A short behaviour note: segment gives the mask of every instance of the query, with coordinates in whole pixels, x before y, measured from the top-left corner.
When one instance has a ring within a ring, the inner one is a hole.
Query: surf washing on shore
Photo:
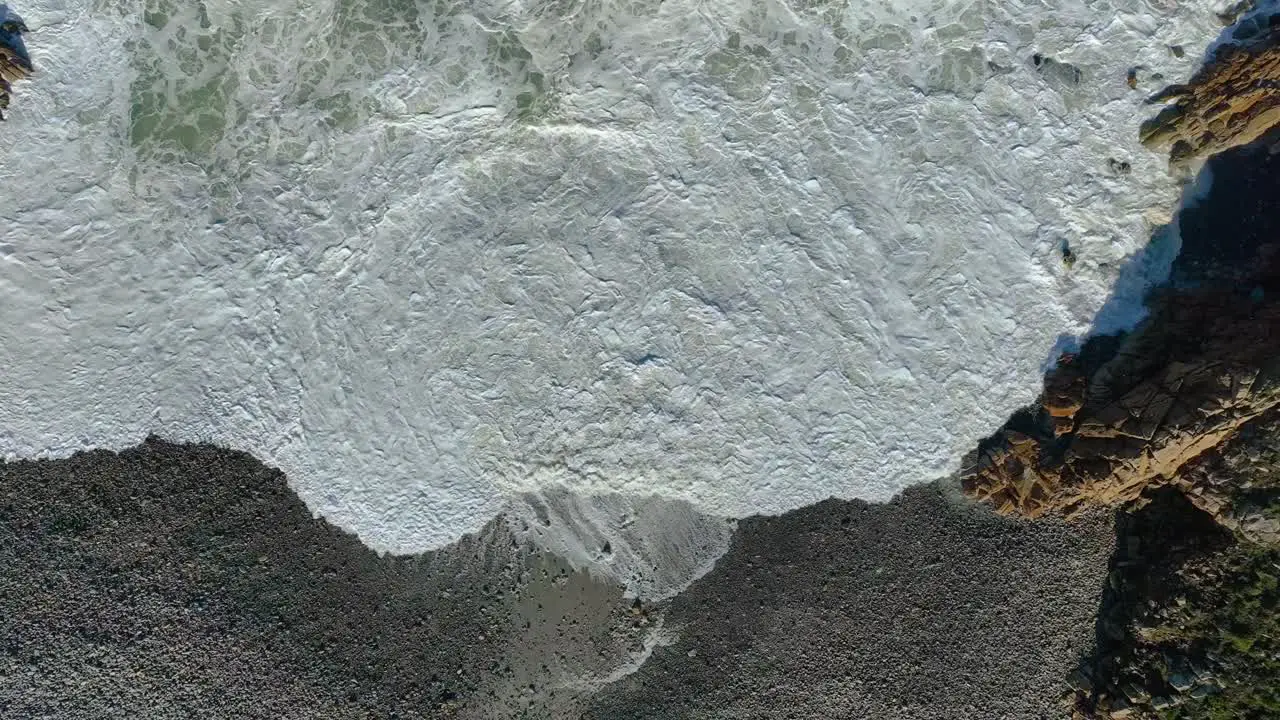
[[[408,553],[444,546],[506,511],[542,544],[657,595],[683,586],[726,546],[725,518],[787,511],[831,496],[879,501],[954,470],[964,452],[1038,393],[1042,366],[1063,336],[1086,334],[1129,258],[1145,246],[1150,274],[1113,300],[1112,331],[1138,317],[1141,288],[1167,271],[1177,233],[1146,246],[1179,193],[1162,157],[1138,145],[1143,97],[1196,68],[1217,21],[1209,4],[1146,1],[854,3],[678,0],[523,2],[374,0],[153,2],[34,0],[16,7],[36,73],[17,84],[0,136],[0,395],[0,450],[8,457],[61,457],[85,448],[127,448],[151,434],[242,449],[283,470],[310,508],[381,552]]]

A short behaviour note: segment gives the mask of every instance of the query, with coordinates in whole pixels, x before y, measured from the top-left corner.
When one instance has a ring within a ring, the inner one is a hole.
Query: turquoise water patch
[[[535,123],[548,117],[558,108],[557,94],[551,80],[537,66],[533,56],[518,34],[510,30],[489,35],[486,60],[492,76],[503,80],[514,92],[516,120],[527,123]]]
[[[705,60],[704,67],[731,96],[743,100],[757,100],[767,94],[773,71],[770,52],[762,45],[743,43],[739,32],[730,33],[724,49],[711,53]]]
[[[137,74],[130,88],[130,141],[142,156],[177,161],[192,161],[209,156],[237,115],[233,105],[239,81],[230,68],[244,34],[244,21],[235,15],[229,27],[214,27],[203,3],[184,8],[167,0],[150,0],[144,12],[146,35],[136,42],[134,68]]]

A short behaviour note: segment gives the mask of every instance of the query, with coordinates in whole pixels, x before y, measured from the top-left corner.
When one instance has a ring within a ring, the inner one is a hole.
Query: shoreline
[[[225,710],[227,717],[260,717],[261,708],[292,708],[295,717],[415,717],[672,718],[728,706],[720,682],[777,684],[769,699],[816,717],[840,717],[810,703],[816,663],[868,673],[863,687],[845,700],[891,717],[964,717],[985,698],[1016,718],[1041,718],[1063,692],[1062,679],[1086,651],[1112,539],[1107,518],[1071,526],[1002,518],[940,485],[922,486],[884,505],[831,500],[777,517],[745,518],[716,567],[675,598],[659,604],[625,599],[621,590],[515,540],[500,522],[444,551],[409,557],[378,557],[345,533],[310,515],[279,474],[241,452],[152,441],[125,453],[93,452],[67,459],[0,464],[0,609],[7,622],[0,646],[0,711],[29,716],[91,717],[103,707],[150,719]],[[815,600],[845,594],[842,625],[813,612]],[[752,657],[793,658],[765,671]],[[1037,668],[1033,677],[1008,673],[1012,667]],[[757,718],[771,706],[734,710]],[[906,626],[894,613],[915,607]],[[125,671],[137,675],[119,690]],[[843,669],[822,682],[841,682]],[[681,692],[658,689],[674,681]]]

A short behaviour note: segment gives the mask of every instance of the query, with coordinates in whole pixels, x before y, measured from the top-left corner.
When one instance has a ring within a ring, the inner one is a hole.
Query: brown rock
[[[1171,85],[1149,98],[1148,103],[1172,102],[1140,127],[1140,140],[1149,147],[1170,146],[1170,162],[1176,164],[1209,156],[1230,148],[1253,142],[1280,124],[1280,42],[1280,37],[1274,36],[1245,45],[1226,45],[1185,84]]]
[[[26,77],[34,71],[30,62],[17,51],[0,43],[0,120],[4,119],[3,111],[9,107],[13,83]],[[6,32],[19,35],[26,30],[25,26],[15,22],[6,22],[2,28]]]
[[[1043,408],[1053,420],[1053,428],[1055,437],[1070,433],[1074,428],[1074,418],[1083,405],[1087,388],[1086,378],[1075,354],[1065,353],[1060,357],[1057,368],[1047,375],[1042,400]]]
[[[1170,291],[1154,305],[1151,318],[1125,341],[1113,358],[1092,371],[1088,377],[1077,358],[1066,355],[1044,383],[1039,428],[1006,428],[989,441],[961,476],[964,489],[971,496],[991,503],[1001,513],[1037,517],[1049,512],[1072,516],[1091,506],[1110,506],[1136,501],[1149,487],[1177,483],[1198,507],[1259,535],[1270,536],[1272,528],[1244,509],[1231,516],[1225,490],[1213,486],[1209,473],[1196,470],[1247,424],[1280,406],[1280,301],[1254,302],[1231,289]]]

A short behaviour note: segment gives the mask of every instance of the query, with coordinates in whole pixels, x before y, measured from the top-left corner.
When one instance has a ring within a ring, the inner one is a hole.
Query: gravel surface
[[[776,518],[743,520],[729,553],[712,572],[664,607],[633,607],[618,590],[514,541],[501,522],[445,551],[411,558],[381,558],[309,513],[277,472],[238,452],[152,441],[120,455],[96,451],[65,460],[0,464],[0,718],[585,718],[984,718],[1061,717],[1055,703],[1065,676],[1088,646],[1111,543],[1110,523],[1100,517],[1074,524],[1007,521],[932,488],[919,488],[886,506],[830,501]]]
[[[571,697],[640,651],[648,628],[637,628],[620,591],[568,570],[556,560],[515,545],[500,522],[442,552],[409,558],[379,558],[350,536],[313,517],[287,487],[283,476],[245,455],[203,446],[178,446],[153,441],[119,455],[97,451],[65,460],[0,464],[0,718],[359,718],[514,717],[525,707],[541,708],[541,715],[576,716]]]
[[[588,717],[604,720],[680,718],[844,718],[938,720],[1065,717],[1056,700],[1066,688],[1064,679],[1091,645],[1096,612],[1113,543],[1111,518],[1099,515],[1075,523],[1010,521],[932,486],[913,489],[886,505],[830,501],[774,518],[755,518],[742,522],[730,551],[711,573],[674,600],[666,616],[667,627],[680,630],[680,641],[658,649],[638,672],[597,695]]]

